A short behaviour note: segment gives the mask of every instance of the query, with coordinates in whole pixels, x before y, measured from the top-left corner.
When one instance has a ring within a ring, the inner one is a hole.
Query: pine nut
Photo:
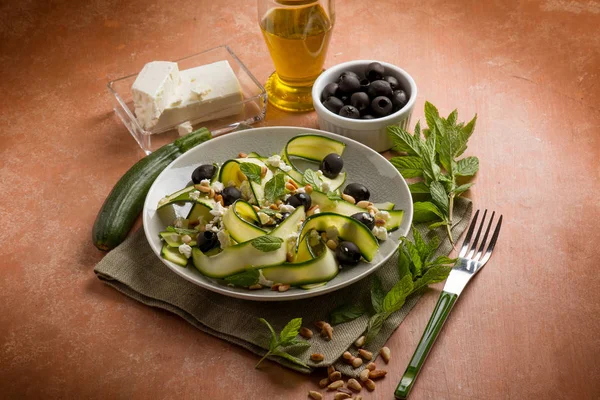
[[[309,391],[309,396],[314,400],[322,400],[323,397],[321,393],[314,391]]]
[[[215,194],[214,188],[213,190],[211,187],[211,189],[208,196],[210,197],[208,198],[214,198]]]
[[[367,209],[368,206],[373,204],[371,202],[364,200],[360,201],[355,205],[361,208]]]
[[[290,179],[289,178],[288,183],[289,183],[293,186],[294,186],[295,189],[298,189],[299,187],[298,185],[294,180]]]
[[[387,347],[383,347],[379,352],[381,356],[386,363],[390,363],[389,362],[391,358],[391,352],[389,348]]]
[[[273,291],[277,291],[279,290],[279,286],[281,286],[281,283],[275,283],[271,286],[271,290]]]
[[[336,370],[334,366],[332,365],[331,364],[328,368],[327,373],[328,371],[328,376],[329,376],[335,372],[336,372]]]
[[[290,289],[290,285],[288,284],[283,284],[279,286],[278,289],[279,292],[284,292]]]
[[[362,388],[362,386],[356,379],[350,378],[352,379],[349,379],[347,384],[348,388],[349,388],[357,392],[360,392]]]
[[[363,364],[363,360],[361,358],[357,357],[355,357],[352,361],[352,365],[355,369],[359,367]]]
[[[324,321],[316,321],[314,324],[314,325],[317,329],[322,330],[324,326],[327,323]]]
[[[328,378],[324,378],[319,381],[319,385],[322,389],[323,388],[327,387],[329,383],[329,379]]]
[[[343,386],[344,385],[344,381],[342,380],[338,380],[333,382],[327,386],[329,390],[335,390]]]
[[[368,380],[364,382],[368,390],[371,391],[375,390],[375,382],[370,379],[368,379]]]
[[[255,211],[258,212],[261,210],[260,207],[259,207],[255,205],[252,206]]]
[[[360,380],[363,382],[367,381],[369,378],[369,374],[370,370],[366,368],[362,370],[359,375]]]
[[[386,221],[383,219],[375,219],[375,225],[380,226],[384,226],[386,225]]]
[[[326,323],[325,324],[320,335],[328,339],[326,340],[332,340],[333,330],[332,326],[330,324]]]
[[[257,290],[262,289],[262,285],[260,284],[256,284],[249,286],[249,289],[252,290]]]
[[[361,357],[362,357],[366,360],[371,360],[373,356],[374,355],[370,352],[364,349],[359,349],[359,353]]]
[[[337,391],[343,393],[348,394],[350,396],[354,395],[353,394],[353,392],[343,387],[339,388],[338,387]]]
[[[376,369],[376,364],[372,362],[371,362],[367,364],[366,369],[370,371],[372,371]]]
[[[342,199],[352,204],[354,204],[356,203],[355,199],[351,196],[344,193],[341,197],[342,197]]]
[[[278,199],[278,201],[277,199],[275,203],[277,206],[281,206],[279,205],[283,204],[282,200]]]
[[[343,353],[343,358],[347,360],[351,360],[355,358],[354,357],[349,351],[347,351]]]
[[[308,339],[312,338],[313,334],[313,332],[309,329],[305,327],[302,327],[299,332],[300,336],[301,336]]]
[[[375,206],[371,205],[367,207],[368,212],[374,216],[378,211],[379,213],[379,211]]]
[[[332,382],[341,379],[342,376],[340,371],[335,371],[329,375],[329,378]]]
[[[321,353],[312,353],[310,357],[312,361],[319,362],[323,361],[324,359],[324,355]]]
[[[351,395],[341,392],[335,393],[334,400],[342,400],[351,398]]]
[[[285,184],[285,188],[290,191],[292,192],[296,190],[296,187],[289,182],[286,182]]]
[[[363,346],[365,342],[366,338],[364,335],[362,336],[360,336],[354,343],[355,346],[359,348]]]
[[[306,193],[309,194],[311,194],[313,192],[313,188],[310,184],[306,184],[304,188]]]
[[[249,156],[245,153],[243,152],[239,152],[241,153],[238,153],[238,158],[246,158]]]
[[[372,370],[374,371],[370,371],[369,376],[370,379],[379,379],[384,378],[387,373],[387,371],[383,370]]]
[[[209,186],[197,185],[195,185],[197,190],[198,190],[203,193],[210,193],[211,189]]]
[[[274,210],[278,210],[280,208],[275,204],[271,204],[269,207],[269,208]]]
[[[186,244],[190,243],[192,240],[192,238],[188,235],[183,235],[181,238],[182,242]]]
[[[337,242],[334,242],[336,241],[329,239],[326,243],[327,247],[331,249],[331,250],[335,250],[337,247]]]
[[[261,178],[264,178],[265,177],[268,170],[267,167],[263,166],[261,168]]]

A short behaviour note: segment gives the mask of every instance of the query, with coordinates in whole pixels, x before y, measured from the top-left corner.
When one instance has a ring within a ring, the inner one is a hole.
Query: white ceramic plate
[[[340,289],[367,276],[378,268],[393,255],[398,245],[398,239],[408,233],[413,218],[413,206],[407,183],[394,167],[381,155],[369,148],[353,140],[327,132],[311,129],[291,127],[265,127],[236,132],[212,139],[192,149],[175,160],[159,175],[148,193],[143,210],[143,224],[147,239],[154,252],[168,268],[189,281],[207,289],[229,296],[251,300],[268,301],[294,300],[320,295]],[[192,171],[201,164],[210,163],[223,163],[226,159],[236,158],[239,152],[249,152],[254,151],[264,155],[279,154],[290,138],[303,133],[318,134],[336,139],[347,144],[343,157],[348,178],[347,182],[363,182],[371,192],[371,201],[378,202],[389,201],[395,203],[395,208],[405,210],[404,219],[399,229],[391,233],[390,238],[381,244],[378,253],[371,263],[360,262],[357,266],[345,268],[332,280],[325,285],[311,290],[292,288],[286,292],[280,293],[267,289],[251,291],[243,288],[230,287],[222,282],[204,276],[193,267],[183,268],[162,258],[160,254],[162,244],[158,234],[178,216],[186,216],[190,206],[164,207],[159,214],[156,209],[159,200],[165,196],[189,185]]]

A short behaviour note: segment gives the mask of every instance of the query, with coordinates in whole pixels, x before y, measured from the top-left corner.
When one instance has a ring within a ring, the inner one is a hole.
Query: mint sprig
[[[306,169],[304,172],[303,177],[303,183],[305,184],[309,184],[315,189],[319,189],[321,186],[321,180],[316,172],[310,169]]]
[[[311,347],[307,341],[296,339],[302,324],[302,318],[296,318],[291,320],[282,330],[278,336],[275,331],[268,321],[259,317],[259,321],[266,325],[271,334],[268,352],[262,357],[256,365],[255,368],[259,367],[263,360],[271,356],[275,356],[283,358],[295,364],[299,365],[308,369],[310,367],[297,358],[285,351],[284,348],[294,346],[298,346]]]
[[[239,166],[242,173],[247,177],[249,181],[259,184],[261,183],[261,167],[256,164],[248,162],[242,162]]]
[[[265,199],[270,203],[274,203],[277,199],[285,194],[285,175],[281,173],[276,173],[265,185],[265,189],[264,191],[265,195]]]
[[[397,126],[388,127],[388,134],[393,142],[395,151],[407,153],[406,156],[395,157],[389,160],[400,172],[406,178],[421,178],[418,182],[409,184],[409,188],[412,194],[424,194],[430,196],[430,201],[414,202],[414,214],[413,221],[418,222],[431,222],[430,229],[445,226],[450,240],[453,244],[451,230],[453,223],[453,213],[454,199],[462,194],[471,187],[474,183],[457,184],[457,177],[471,177],[476,174],[479,168],[479,161],[477,157],[467,157],[458,159],[467,148],[467,143],[473,132],[476,124],[477,116],[467,123],[457,122],[458,114],[456,109],[445,118],[441,117],[436,107],[427,101],[425,107],[425,117],[429,128],[421,130],[420,121],[416,125],[413,134]]]
[[[244,287],[248,287],[253,285],[258,284],[260,272],[256,269],[249,269],[240,273],[224,278],[225,281],[232,284],[236,286]]]
[[[262,235],[264,236],[259,236],[251,240],[251,245],[255,248],[263,252],[271,252],[276,250],[280,248],[283,242],[281,238],[269,235]]]
[[[330,314],[330,321],[332,325],[336,325],[347,322],[351,321],[363,315],[366,311],[362,305],[356,305],[345,304],[340,306],[333,310]]]

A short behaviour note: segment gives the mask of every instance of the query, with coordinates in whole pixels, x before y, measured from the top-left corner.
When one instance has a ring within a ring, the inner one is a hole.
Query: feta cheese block
[[[138,75],[132,87],[132,91],[136,117],[142,128],[146,130],[152,129],[157,123],[162,113],[173,102],[178,100],[181,83],[179,69],[177,63],[162,61],[155,61],[146,64],[142,70]]]
[[[239,82],[228,61],[221,61],[185,70],[180,72],[181,80],[177,101],[166,107],[153,130],[153,133],[158,133],[177,125],[183,121],[190,121],[194,124],[199,122],[221,118],[241,113],[243,107],[242,103],[243,98]]]

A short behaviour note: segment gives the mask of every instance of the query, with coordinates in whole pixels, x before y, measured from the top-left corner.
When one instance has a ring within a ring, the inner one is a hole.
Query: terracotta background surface
[[[141,305],[99,282],[91,270],[104,255],[92,246],[89,233],[97,211],[113,184],[142,155],[136,143],[112,113],[106,82],[138,71],[148,60],[175,59],[227,42],[262,82],[273,69],[258,28],[255,1],[101,0],[5,1],[0,4],[0,301],[0,398],[132,398],[277,399],[304,398],[321,376],[308,378],[271,364],[257,372],[255,355],[204,334],[170,314]],[[505,224],[497,250],[489,265],[461,297],[417,381],[411,399],[599,399],[600,391],[600,308],[598,258],[600,203],[600,2],[594,0],[498,1],[345,1],[338,1],[338,18],[326,65],[359,58],[382,59],[402,66],[413,75],[420,89],[415,119],[421,118],[425,98],[436,104],[445,115],[457,106],[464,120],[477,112],[480,118],[468,152],[480,156],[482,170],[470,195],[476,205],[504,213]],[[388,342],[394,355],[387,376],[373,393],[363,393],[365,399],[389,399],[422,333],[438,294],[439,287],[425,296]],[[316,128],[315,114],[291,115],[270,108],[264,125],[298,125]]]

